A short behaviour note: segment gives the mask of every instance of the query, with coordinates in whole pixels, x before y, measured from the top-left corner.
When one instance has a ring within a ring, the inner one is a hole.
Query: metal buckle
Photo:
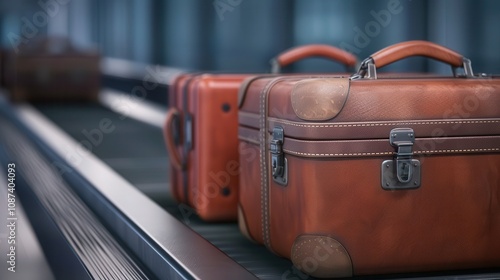
[[[287,185],[288,170],[286,157],[285,159],[282,146],[284,139],[284,132],[282,127],[275,127],[273,130],[273,137],[270,143],[271,160],[272,176],[274,181],[279,184],[283,185]]]
[[[395,157],[393,160],[387,160],[382,163],[382,188],[387,189],[405,189],[418,188],[420,185],[420,161],[412,158],[413,154],[413,145],[415,141],[414,131],[410,128],[397,128],[390,131],[390,144],[397,149]]]

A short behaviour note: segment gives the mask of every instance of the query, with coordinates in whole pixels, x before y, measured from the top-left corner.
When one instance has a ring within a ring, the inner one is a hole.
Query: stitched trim
[[[282,77],[277,77],[266,84],[260,94],[260,110],[259,129],[260,127],[259,135],[261,158],[260,156],[261,170],[261,201],[262,225],[264,244],[272,253],[274,251],[271,246],[270,233],[269,210],[269,187],[270,185],[268,173],[268,161],[267,157],[268,151],[268,138],[269,134],[268,129],[268,122],[267,118],[268,114],[268,105],[267,103],[269,94],[271,89],[276,83],[280,81]]]
[[[360,153],[308,153],[293,151],[285,149],[282,149],[286,152],[292,154],[306,156],[329,156],[333,157],[350,156],[360,156],[389,155],[393,155],[396,153],[394,152],[388,152]]]
[[[437,150],[433,150],[425,151],[427,150],[419,151],[415,151],[413,152],[417,154],[434,153],[454,153],[473,152],[491,152],[500,151],[500,148],[481,148],[477,149],[453,149]]]
[[[269,212],[269,186],[268,173],[267,150],[268,137],[267,124],[267,119],[268,109],[267,98],[270,90],[279,79],[277,78],[269,82],[263,89],[260,94],[260,107],[259,111],[260,115],[259,124],[260,157],[261,177],[261,217],[264,245],[272,251],[270,239]]]
[[[303,124],[295,122],[275,119],[270,117],[269,120],[277,123],[281,123],[293,126],[301,127],[318,128],[333,128],[356,127],[367,127],[384,126],[407,125],[430,125],[453,124],[479,124],[496,123],[500,123],[500,120],[487,120],[465,121],[426,121],[404,122],[399,122],[377,123],[365,123],[343,124]]]
[[[396,152],[370,152],[348,153],[307,153],[288,150],[284,149],[285,152],[292,154],[304,156],[314,156],[323,157],[327,156],[331,157],[362,156],[371,156],[390,155],[394,155]],[[414,151],[415,154],[448,153],[461,153],[468,152],[466,153],[477,152],[496,152],[500,151],[500,148],[487,148],[481,149],[460,149],[452,150],[454,149],[446,150],[434,150]]]
[[[266,143],[265,130],[266,126],[265,121],[266,114],[265,113],[265,87],[261,92],[259,98],[259,116],[260,114],[259,123],[259,134],[260,156],[259,160],[260,162],[261,184],[261,189],[260,187],[261,195],[261,222],[262,234],[263,240],[265,245],[268,246],[267,217],[267,201],[265,198],[265,194],[267,187],[266,169],[265,162],[265,141]]]

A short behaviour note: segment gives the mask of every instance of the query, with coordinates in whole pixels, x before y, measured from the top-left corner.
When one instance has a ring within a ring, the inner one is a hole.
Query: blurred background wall
[[[296,45],[312,43],[323,43],[339,46],[355,54],[361,59],[386,46],[402,41],[420,39],[433,41],[453,49],[470,58],[476,72],[500,73],[500,1],[492,0],[279,0],[14,0],[0,0],[0,32],[2,48],[13,48],[27,42],[35,35],[68,35],[78,46],[98,48],[104,56],[120,58],[154,64],[159,64],[193,70],[256,72],[269,71],[269,59],[279,52]],[[448,66],[421,58],[411,58],[386,67],[390,71],[426,71],[450,73]],[[293,71],[319,71],[323,72],[342,70],[341,66],[319,59],[309,59],[293,66]]]

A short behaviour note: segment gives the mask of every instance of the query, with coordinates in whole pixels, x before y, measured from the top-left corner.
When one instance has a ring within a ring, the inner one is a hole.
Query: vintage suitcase
[[[3,83],[9,89],[11,100],[16,101],[96,101],[100,85],[100,58],[98,52],[88,51],[82,51],[75,48],[68,39],[59,37],[32,38],[29,44],[19,48],[19,52],[10,51],[5,57]]]
[[[186,74],[178,77],[171,88],[169,98],[170,106],[164,128],[166,144],[172,166],[170,170],[171,186],[174,198],[178,201],[193,208],[201,218],[207,221],[229,221],[236,220],[237,212],[239,163],[238,158],[238,138],[237,131],[238,127],[237,102],[238,90],[244,79],[252,76],[252,74]],[[354,67],[357,59],[349,53],[331,46],[323,45],[308,45],[295,48],[285,52],[272,61],[273,71],[277,72],[280,68],[300,59],[315,56],[325,57],[340,62],[349,67]],[[187,209],[182,210],[187,213]]]
[[[278,77],[264,84],[250,85],[242,92],[239,117],[240,183],[239,225],[242,232],[251,239],[266,246],[276,254],[290,259],[298,269],[317,277],[327,277],[500,267],[500,79],[482,74],[474,75],[469,60],[449,49],[424,41],[410,41],[391,46],[376,53],[363,62],[357,74],[351,77],[313,78]],[[375,69],[413,55],[426,56],[449,64],[455,69],[463,69],[452,77],[406,76],[391,78],[377,77]]]

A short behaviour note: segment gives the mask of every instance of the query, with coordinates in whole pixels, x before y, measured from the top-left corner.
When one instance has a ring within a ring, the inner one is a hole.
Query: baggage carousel
[[[240,234],[236,223],[206,223],[200,220],[190,207],[175,202],[170,195],[168,174],[169,166],[161,129],[166,110],[166,92],[169,81],[178,70],[162,69],[165,78],[154,91],[139,97],[131,93],[143,82],[147,66],[129,66],[130,71],[113,71],[116,60],[104,68],[104,87],[100,94],[99,103],[64,103],[10,104],[5,97],[0,100],[0,160],[3,166],[0,176],[1,181],[7,181],[8,164],[15,164],[16,183],[15,190],[16,199],[15,212],[17,224],[16,273],[0,272],[1,279],[312,279],[293,267],[290,261],[274,255],[264,247],[253,243]],[[360,279],[500,279],[500,271],[496,269],[483,270],[391,275],[367,276]],[[8,209],[0,209],[0,216],[9,218]],[[8,192],[0,190],[1,200],[7,201]],[[4,243],[0,243],[0,249],[8,251]],[[124,69],[123,65],[114,68]]]

